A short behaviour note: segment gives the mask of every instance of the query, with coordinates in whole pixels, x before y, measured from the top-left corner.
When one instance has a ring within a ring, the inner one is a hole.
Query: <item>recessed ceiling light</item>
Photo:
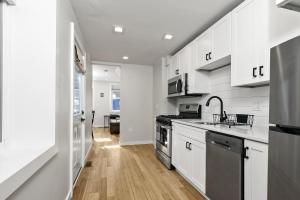
[[[118,25],[114,25],[113,27],[113,31],[116,33],[123,33],[124,30],[122,26]]]
[[[123,56],[123,58],[122,56],[123,60],[128,60],[130,58],[127,56]]]
[[[173,35],[169,34],[165,34],[163,38],[166,40],[170,40],[173,39]]]

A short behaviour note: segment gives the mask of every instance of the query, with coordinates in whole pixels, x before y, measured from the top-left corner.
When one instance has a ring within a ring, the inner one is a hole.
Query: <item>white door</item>
[[[245,190],[245,200],[266,200],[267,198],[267,190],[268,168],[268,145],[266,144],[251,141],[245,140],[245,144],[244,145],[247,150],[246,156],[249,157],[245,159],[245,166],[244,164],[245,170],[245,186],[244,184]]]
[[[83,147],[83,143],[84,121],[84,76],[82,71],[78,68],[74,60],[74,64],[75,68],[74,70],[73,95],[73,160],[73,182],[75,181],[77,177],[82,166],[83,154],[84,150]]]

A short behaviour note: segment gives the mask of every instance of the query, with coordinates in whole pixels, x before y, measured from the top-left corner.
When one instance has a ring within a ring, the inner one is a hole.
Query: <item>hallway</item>
[[[203,200],[204,198],[181,177],[174,170],[169,171],[155,158],[155,154],[152,145],[140,145],[121,147],[119,145],[119,137],[115,135],[110,135],[109,130],[101,128],[94,129],[95,139],[88,161],[87,165],[83,170],[75,187],[73,200],[94,200],[103,199],[134,200],[132,199],[141,200],[177,199],[180,200]]]

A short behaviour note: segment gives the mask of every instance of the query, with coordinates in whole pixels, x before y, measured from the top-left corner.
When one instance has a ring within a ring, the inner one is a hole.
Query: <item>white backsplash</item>
[[[218,96],[222,98],[224,105],[224,110],[229,114],[250,114],[255,115],[254,120],[254,126],[263,127],[268,127],[269,123],[269,86],[250,88],[231,87],[230,83],[231,79],[230,74],[230,66],[226,66],[226,67],[210,72],[211,86],[211,93],[202,97],[180,99],[177,101],[178,105],[184,103],[200,103],[202,106],[202,119],[205,121],[212,121],[212,114],[220,114],[220,103],[218,100],[214,99],[211,101],[209,107],[205,106],[207,99],[212,96]]]

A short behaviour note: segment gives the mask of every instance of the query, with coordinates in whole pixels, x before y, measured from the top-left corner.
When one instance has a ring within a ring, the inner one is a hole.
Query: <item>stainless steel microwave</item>
[[[171,97],[182,96],[186,95],[187,89],[187,73],[183,73],[185,74],[181,74],[177,76],[168,80],[168,97]]]

